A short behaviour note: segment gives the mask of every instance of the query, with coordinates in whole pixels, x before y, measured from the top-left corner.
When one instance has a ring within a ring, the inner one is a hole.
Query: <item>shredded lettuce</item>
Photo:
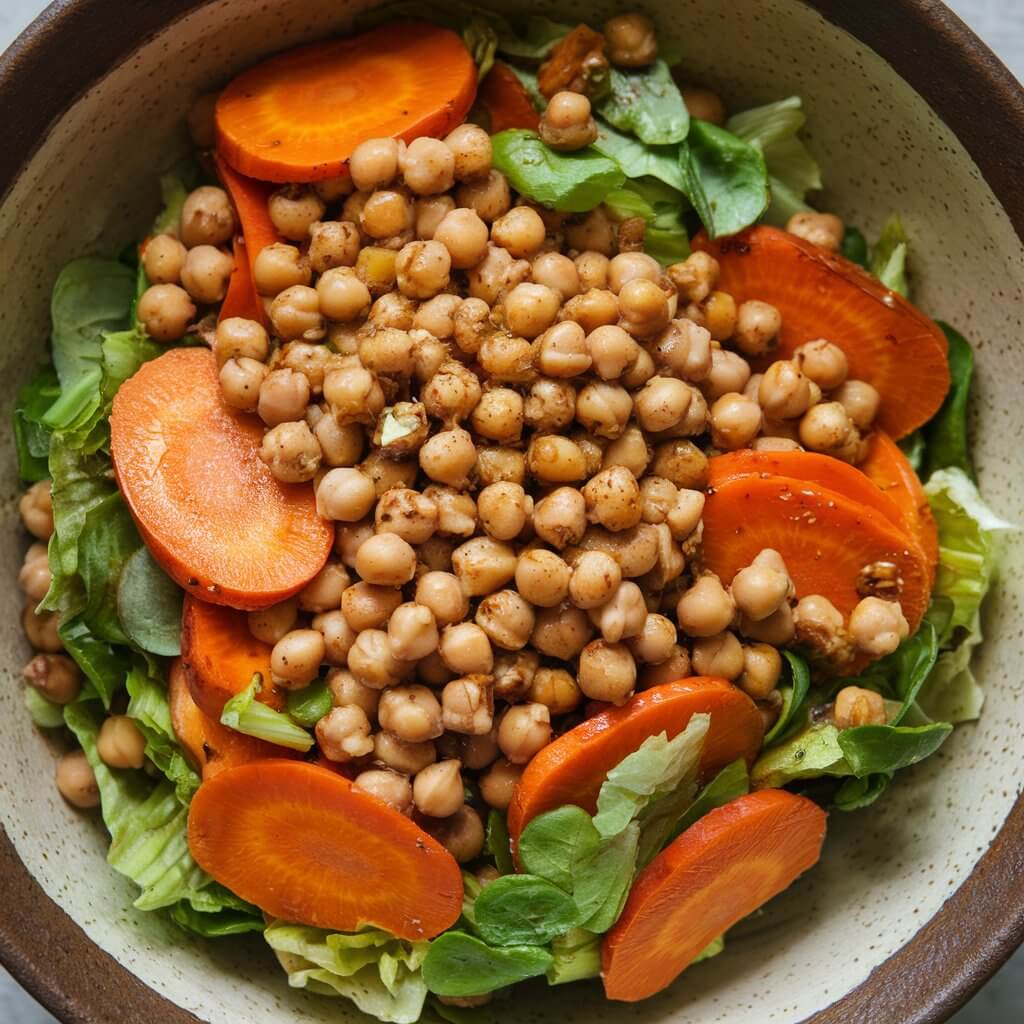
[[[264,930],[264,936],[288,974],[289,985],[325,995],[337,995],[350,999],[364,1012],[391,1024],[414,1024],[420,1017],[428,993],[421,969],[430,944],[425,942],[406,942],[380,930],[368,928],[354,934],[332,933],[316,928],[273,922]]]
[[[225,704],[220,720],[222,724],[238,732],[304,753],[313,746],[314,738],[288,715],[274,710],[256,700],[256,696],[261,690],[262,680],[257,672],[248,687]]]

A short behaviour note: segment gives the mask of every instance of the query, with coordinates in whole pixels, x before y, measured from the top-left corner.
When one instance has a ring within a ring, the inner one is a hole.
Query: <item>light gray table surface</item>
[[[1018,77],[1024,79],[1024,0],[947,0],[948,4],[984,39]],[[1024,1019],[1024,948],[1022,948],[987,986],[954,1018],[951,1024],[1020,1024]],[[56,1024],[53,1018],[40,1007],[0,968],[0,1024]],[[0,50],[4,49],[16,36],[46,5],[45,0],[0,0]],[[879,5],[879,16],[884,18],[884,0],[875,0]]]

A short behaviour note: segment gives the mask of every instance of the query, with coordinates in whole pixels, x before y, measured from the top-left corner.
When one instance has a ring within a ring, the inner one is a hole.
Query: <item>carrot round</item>
[[[351,932],[371,924],[406,940],[427,940],[455,923],[462,909],[462,876],[457,862],[439,843],[410,820],[372,796],[353,789],[345,778],[314,764],[284,760],[255,761],[225,770],[201,785],[190,806],[188,838],[195,861],[217,881],[274,917],[333,931]]]
[[[230,767],[255,760],[297,756],[288,749],[245,735],[221,725],[219,721],[203,712],[193,699],[182,663],[178,658],[171,665],[168,687],[168,697],[173,731],[189,762],[207,779]]]
[[[714,489],[729,480],[748,475],[767,477],[778,476],[809,482],[839,493],[852,500],[875,510],[896,526],[906,527],[906,518],[894,500],[856,468],[831,456],[806,451],[764,452],[742,450],[710,458],[708,488]]]
[[[312,44],[286,51],[242,73],[221,92],[216,105],[217,149],[238,172],[257,179],[275,182],[307,182],[341,175],[354,148],[367,138],[391,136],[409,141],[423,135],[442,136],[463,121],[475,97],[477,77],[475,63],[457,33],[426,22],[394,21],[356,36]]]
[[[602,711],[556,739],[533,758],[525,770],[513,796],[508,815],[509,833],[515,841],[533,817],[566,804],[575,804],[592,814],[595,810],[598,794],[608,772],[650,737],[665,732],[670,740],[684,730],[693,714],[710,713],[710,724],[701,759],[701,775],[708,776],[740,757],[752,762],[760,747],[763,734],[762,718],[756,706],[743,692],[720,678],[692,677],[656,686],[637,694],[620,707]]]
[[[897,444],[885,432],[877,431],[870,437],[867,457],[858,467],[899,509],[906,527],[920,544],[928,561],[931,581],[934,582],[939,556],[939,543],[938,528],[919,477]]]
[[[183,605],[181,652],[182,665],[192,698],[205,714],[219,721],[224,705],[232,698],[249,686],[255,673],[261,674],[263,685],[256,698],[276,710],[283,710],[287,694],[271,682],[271,646],[253,637],[249,630],[246,614],[231,608],[209,604],[187,596]]]
[[[326,562],[333,540],[333,525],[318,516],[312,486],[280,484],[257,455],[263,435],[259,421],[230,409],[221,400],[215,357],[208,349],[178,347],[143,365],[116,393],[111,416],[111,453],[119,487],[153,556],[181,587],[209,602],[254,610],[277,603],[300,591]]]
[[[733,236],[712,241],[703,233],[694,240],[694,248],[710,252],[720,264],[719,286],[740,302],[757,298],[778,307],[783,320],[776,358],[788,358],[802,343],[824,337],[843,349],[849,363],[849,378],[869,381],[882,396],[878,425],[896,439],[904,436],[929,420],[938,410],[950,386],[946,339],[939,327],[904,298],[889,289],[852,262],[779,229],[762,225]]]
[[[738,798],[708,813],[676,839],[638,876],[619,919],[602,941],[602,977],[607,998],[631,1002],[645,999],[666,988],[716,938],[785,889],[818,861],[826,829],[826,815],[814,802],[783,790],[764,790]]]
[[[527,91],[515,73],[504,62],[496,61],[481,84],[477,100],[487,111],[490,117],[490,131],[495,134],[508,129],[524,129],[536,131],[539,124],[539,115],[533,104]]]
[[[916,630],[930,599],[929,571],[924,553],[913,538],[874,509],[816,484],[785,477],[742,476],[727,480],[708,494],[703,517],[702,564],[727,584],[765,548],[775,549],[782,555],[799,597],[816,594],[825,596],[847,617],[864,594],[860,590],[878,573],[868,567],[890,562],[900,583],[898,596],[912,633]]]
[[[255,287],[253,269],[256,257],[264,247],[282,241],[269,216],[268,203],[273,188],[265,183],[248,178],[235,171],[218,153],[214,157],[217,175],[230,197],[235,208],[241,233],[234,238],[233,252],[235,262],[227,293],[219,311],[218,320],[236,316],[256,320],[266,326],[270,327],[263,301]]]

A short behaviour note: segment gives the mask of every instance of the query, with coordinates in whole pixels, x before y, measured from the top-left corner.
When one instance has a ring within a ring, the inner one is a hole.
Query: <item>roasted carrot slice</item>
[[[826,829],[826,815],[814,802],[783,790],[764,790],[738,798],[706,814],[656,857],[636,880],[619,919],[602,942],[602,976],[607,998],[631,1002],[645,999],[667,987],[713,940],[785,889],[818,861]]]
[[[176,659],[171,666],[168,687],[168,697],[174,733],[187,758],[206,780],[232,766],[262,759],[295,757],[295,752],[240,733],[225,726],[202,711],[193,699],[181,659]]]
[[[461,911],[463,891],[460,867],[444,847],[410,820],[371,795],[355,790],[346,779],[317,765],[295,761],[257,761],[227,769],[202,784],[191,803],[188,835],[190,850],[197,863],[217,881],[274,917],[333,931],[351,932],[371,924],[406,940],[427,940],[455,923]]]
[[[225,703],[249,686],[255,673],[261,674],[263,683],[256,699],[277,710],[283,710],[287,694],[271,682],[271,646],[256,639],[249,631],[246,614],[231,608],[209,604],[186,595],[182,617],[181,660],[192,698],[205,714],[219,721]]]
[[[919,477],[897,444],[885,432],[877,431],[869,438],[868,455],[858,468],[899,508],[907,529],[915,536],[926,556],[930,572],[930,580],[934,582],[939,556],[938,528]]]
[[[734,236],[711,241],[703,233],[694,240],[694,248],[710,252],[720,264],[719,286],[739,303],[753,298],[768,302],[779,308],[783,324],[776,358],[788,358],[801,343],[825,337],[843,349],[849,361],[849,378],[869,381],[882,396],[877,425],[897,439],[927,422],[938,410],[950,386],[946,338],[937,325],[906,300],[853,263],[777,228],[761,225]]]
[[[741,756],[751,762],[759,750],[763,734],[762,718],[756,706],[743,692],[720,678],[693,677],[655,686],[636,695],[620,707],[602,711],[566,733],[544,748],[527,766],[513,796],[508,817],[509,830],[514,842],[533,817],[566,804],[575,804],[593,814],[599,791],[609,771],[650,737],[665,731],[670,739],[684,730],[693,714],[710,713],[710,725],[702,753],[701,772],[707,777]]]
[[[356,36],[295,48],[271,58],[238,75],[221,93],[216,104],[217,149],[236,170],[255,179],[276,182],[309,182],[343,174],[353,149],[366,138],[391,136],[409,141],[423,135],[442,136],[463,121],[474,99],[477,79],[475,63],[457,33],[426,22],[395,21]]]
[[[822,454],[803,451],[779,452],[759,452],[751,450],[741,450],[711,458],[709,462],[709,488],[714,489],[726,481],[740,476],[755,475],[764,477],[779,476],[809,482],[839,493],[852,500],[874,509],[895,525],[904,528],[908,525],[905,515],[893,500],[859,470],[841,460]]]
[[[536,131],[539,123],[539,115],[533,104],[527,91],[515,73],[504,62],[496,61],[481,84],[477,99],[490,115],[490,131],[496,133],[510,129],[524,129]]]
[[[263,302],[255,287],[253,269],[256,257],[264,247],[282,241],[269,216],[268,201],[273,189],[265,183],[248,178],[235,171],[219,154],[214,154],[214,161],[218,177],[231,198],[237,214],[241,235],[236,235],[233,248],[235,263],[228,290],[219,313],[220,321],[229,317],[242,317],[256,320],[268,327],[269,322]]]
[[[258,456],[263,431],[258,420],[230,409],[221,400],[215,358],[208,349],[178,347],[143,365],[116,393],[111,418],[111,452],[119,487],[153,556],[181,587],[207,601],[245,609],[263,608],[294,595],[322,568],[333,542],[333,525],[318,516],[312,486],[280,484]]]
[[[898,581],[898,596],[912,633],[918,626],[930,599],[929,571],[923,551],[914,539],[871,507],[853,501],[839,493],[805,481],[782,477],[744,476],[728,480],[708,494],[703,517],[702,564],[727,584],[765,548],[775,549],[782,555],[799,597],[815,594],[827,597],[846,617],[870,589],[873,580]]]

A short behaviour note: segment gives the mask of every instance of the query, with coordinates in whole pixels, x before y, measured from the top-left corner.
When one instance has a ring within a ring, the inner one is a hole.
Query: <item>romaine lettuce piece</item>
[[[222,724],[241,733],[301,752],[306,752],[313,746],[314,738],[288,715],[274,710],[255,699],[262,686],[261,676],[257,673],[248,687],[225,704],[220,720]]]

